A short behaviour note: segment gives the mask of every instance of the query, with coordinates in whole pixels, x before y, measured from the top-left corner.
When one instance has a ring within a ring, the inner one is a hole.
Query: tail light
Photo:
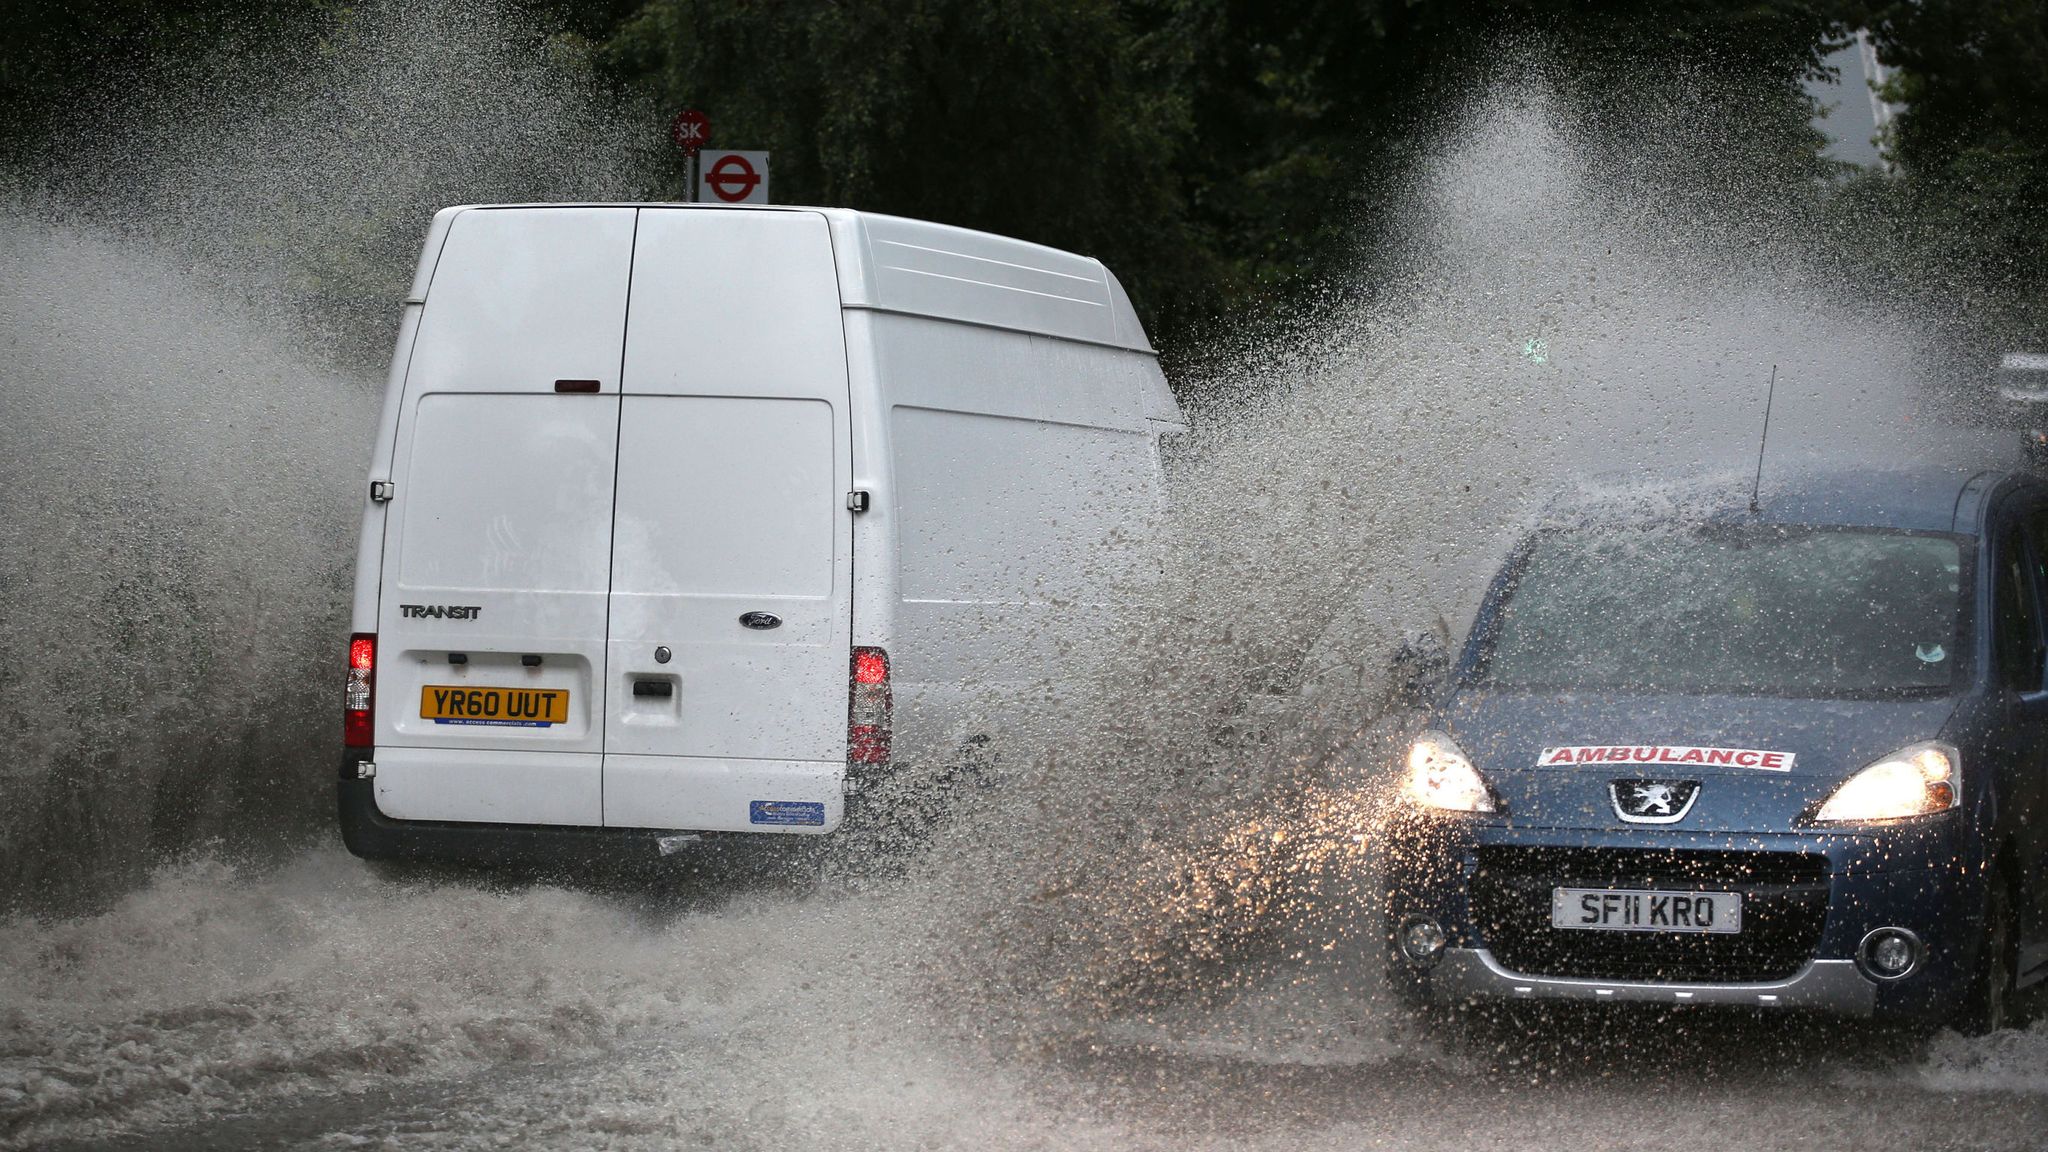
[[[357,633],[351,637],[349,649],[349,666],[345,688],[344,719],[344,746],[352,748],[372,746],[372,718],[374,703],[374,676],[376,639],[374,634]]]
[[[886,764],[890,761],[892,733],[892,699],[888,656],[882,648],[857,647],[852,650],[848,736],[848,759],[851,764],[874,765]]]

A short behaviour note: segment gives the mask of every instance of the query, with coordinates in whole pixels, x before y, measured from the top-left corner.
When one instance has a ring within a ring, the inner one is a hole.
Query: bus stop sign
[[[770,153],[766,151],[707,151],[701,155],[698,197],[699,202],[766,204],[770,202],[768,186]]]
[[[670,137],[675,146],[687,156],[694,156],[709,142],[711,135],[711,125],[707,115],[695,108],[685,108],[676,114],[670,124]]]

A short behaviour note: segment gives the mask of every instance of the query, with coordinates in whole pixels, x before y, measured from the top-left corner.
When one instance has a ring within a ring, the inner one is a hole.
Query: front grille
[[[1509,970],[1527,975],[1571,978],[1708,983],[1766,981],[1791,977],[1813,956],[1827,913],[1829,874],[1827,857],[1815,854],[1726,851],[1481,847],[1470,890],[1473,921],[1496,960]],[[1732,934],[1675,934],[1552,929],[1550,923],[1552,889],[1556,887],[1654,889],[1742,893],[1742,931]]]

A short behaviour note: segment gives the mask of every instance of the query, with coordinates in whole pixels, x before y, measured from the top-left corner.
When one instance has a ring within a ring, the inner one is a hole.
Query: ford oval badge
[[[738,620],[743,626],[751,629],[764,630],[778,628],[782,623],[782,619],[775,614],[763,611],[751,611],[741,615]]]

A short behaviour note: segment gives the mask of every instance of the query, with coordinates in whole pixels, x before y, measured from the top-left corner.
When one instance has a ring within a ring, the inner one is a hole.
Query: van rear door
[[[827,831],[839,823],[846,747],[850,647],[851,459],[845,350],[831,242],[824,217],[807,213],[643,208],[636,243],[625,351],[612,562],[603,780],[604,823],[609,826],[799,832]]]
[[[605,701],[605,636],[619,405],[619,377],[636,211],[628,207],[467,210],[453,219],[423,307],[400,410],[391,475],[395,486],[380,592],[375,785],[379,810],[400,819],[572,825],[600,825]]]

